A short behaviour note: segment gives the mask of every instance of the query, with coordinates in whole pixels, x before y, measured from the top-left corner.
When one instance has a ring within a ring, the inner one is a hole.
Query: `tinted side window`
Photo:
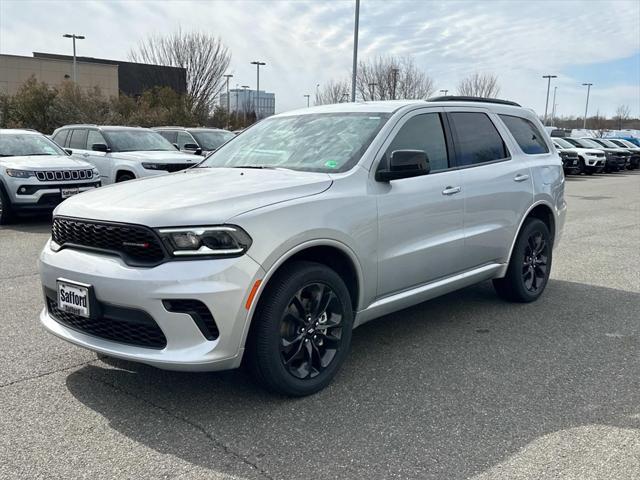
[[[431,170],[441,170],[449,168],[446,142],[441,119],[440,114],[436,113],[418,115],[408,120],[401,128],[387,150],[386,157],[388,160],[392,152],[396,150],[423,150],[427,155],[430,165]]]
[[[177,143],[177,133],[178,132],[174,131],[161,130],[157,132],[170,142],[173,143]]]
[[[87,143],[87,150],[92,150],[92,145],[95,144],[107,144],[106,140],[104,138],[100,132],[96,130],[89,130],[88,132]]]
[[[76,149],[86,149],[87,131],[86,129],[72,129],[69,142],[69,148]]]
[[[533,123],[526,119],[520,117],[507,115],[498,115],[505,124],[524,153],[529,154],[535,154],[548,153],[549,151],[541,133]]]
[[[459,166],[478,164],[508,158],[508,153],[506,147],[500,135],[493,124],[490,119],[486,114],[477,112],[456,112],[449,114],[456,136],[457,145],[456,143],[457,157]]]
[[[64,147],[69,131],[67,130],[62,130],[54,135],[52,138],[54,142],[56,142],[59,146]]]

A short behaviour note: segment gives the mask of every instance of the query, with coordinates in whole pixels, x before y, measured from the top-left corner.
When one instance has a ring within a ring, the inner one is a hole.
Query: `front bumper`
[[[599,168],[597,167],[603,168],[605,165],[605,158],[603,157],[598,157],[586,155],[584,157],[585,165],[586,167]]]
[[[118,257],[65,248],[54,253],[47,244],[40,256],[39,269],[44,289],[55,290],[58,278],[92,286],[97,300],[103,303],[146,312],[157,324],[166,338],[166,346],[161,349],[147,348],[114,341],[85,333],[69,327],[55,319],[45,307],[40,316],[41,322],[48,331],[69,342],[106,355],[147,364],[164,369],[198,371],[229,369],[239,367],[242,358],[245,329],[249,317],[245,305],[251,287],[257,279],[263,278],[264,270],[247,255],[235,258],[167,262],[152,268],[129,267]],[[211,312],[219,330],[219,336],[214,340],[207,340],[192,317],[186,313],[171,313],[165,307],[162,300],[189,299],[202,301]]]
[[[78,194],[101,186],[100,180],[93,180],[89,182],[67,181],[69,182],[58,182],[50,184],[35,180],[31,181],[28,179],[15,179],[4,187],[8,190],[12,206],[15,211],[29,211],[52,210],[65,199],[62,196],[62,189],[78,189]]]

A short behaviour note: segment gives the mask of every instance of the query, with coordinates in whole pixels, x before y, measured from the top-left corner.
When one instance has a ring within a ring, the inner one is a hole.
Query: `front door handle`
[[[522,182],[527,180],[528,178],[529,180],[529,175],[527,174],[518,174],[514,177],[514,181],[518,182]]]
[[[453,195],[458,193],[461,191],[461,187],[459,186],[455,187],[447,186],[442,192],[443,195]]]

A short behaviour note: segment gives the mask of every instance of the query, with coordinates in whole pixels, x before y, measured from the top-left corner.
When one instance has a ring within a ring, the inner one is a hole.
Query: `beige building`
[[[71,80],[73,75],[73,62],[69,60],[30,57],[0,54],[0,93],[14,95],[25,81],[34,76],[38,81],[43,82],[51,86],[59,86],[66,80]],[[82,88],[91,89],[98,86],[106,97],[118,96],[119,88],[118,65],[101,63],[77,62],[78,85]]]

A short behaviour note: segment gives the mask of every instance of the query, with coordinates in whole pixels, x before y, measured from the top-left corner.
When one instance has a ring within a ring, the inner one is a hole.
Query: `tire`
[[[526,303],[537,300],[543,292],[548,281],[552,263],[552,241],[550,233],[545,223],[535,217],[526,220],[516,242],[505,277],[493,280],[494,287],[498,295],[507,301]]]
[[[116,180],[116,183],[128,181],[135,179],[135,176],[130,173],[124,172],[126,173],[119,174]]]
[[[587,171],[585,162],[583,158],[581,156],[579,159],[579,165],[577,174],[579,175],[584,173],[588,173]]]
[[[13,217],[13,211],[11,207],[11,204],[7,196],[4,191],[1,185],[0,188],[0,225],[4,225],[10,222]]]
[[[348,289],[338,274],[326,266],[315,262],[299,261],[285,266],[270,280],[256,310],[247,344],[247,358],[249,368],[258,382],[272,392],[297,397],[309,395],[319,391],[329,384],[346,358],[350,347],[353,324],[353,309]]]

